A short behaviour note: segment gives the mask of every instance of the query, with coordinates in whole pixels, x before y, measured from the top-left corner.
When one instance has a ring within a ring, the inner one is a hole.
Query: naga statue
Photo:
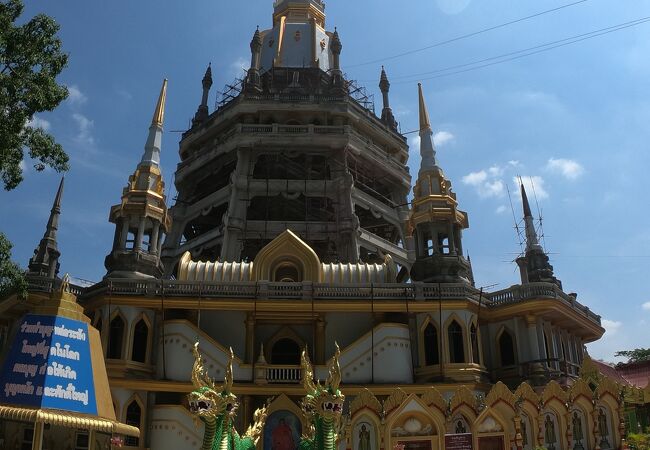
[[[238,405],[237,397],[232,393],[233,380],[232,363],[234,355],[231,347],[224,383],[222,387],[215,385],[214,381],[207,375],[198,348],[198,342],[194,345],[193,352],[195,358],[191,378],[195,390],[188,394],[188,400],[190,412],[197,416],[205,425],[205,430],[201,450],[255,450],[257,442],[262,433],[267,414],[266,407],[257,409],[254,414],[254,424],[249,427],[245,435],[241,438],[233,423]]]
[[[303,399],[302,404],[303,412],[311,425],[309,431],[302,436],[299,446],[299,450],[336,450],[338,437],[342,429],[341,419],[345,397],[339,389],[341,378],[341,373],[338,359],[340,354],[340,349],[336,344],[336,353],[329,363],[329,374],[325,384],[321,385],[320,381],[314,382],[314,376],[313,369],[306,350],[303,350],[301,359],[302,373],[302,382],[307,394]]]

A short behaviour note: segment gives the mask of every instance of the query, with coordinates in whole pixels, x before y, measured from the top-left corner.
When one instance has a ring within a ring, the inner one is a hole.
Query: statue
[[[574,450],[583,450],[584,448],[581,442],[584,437],[583,432],[582,425],[582,421],[577,412],[574,410],[572,422],[573,428],[573,438],[575,443],[574,446]]]
[[[555,444],[557,440],[555,430],[555,424],[550,415],[547,415],[545,422],[545,440],[548,445],[548,450],[555,450]]]
[[[197,342],[194,346],[193,351],[195,359],[191,377],[195,390],[188,394],[188,400],[190,412],[197,416],[206,425],[201,450],[217,450],[221,449],[236,450],[255,450],[257,442],[260,438],[267,415],[266,407],[256,410],[254,414],[254,424],[249,427],[245,435],[241,437],[234,427],[233,423],[238,405],[237,397],[232,393],[233,378],[232,363],[234,356],[231,348],[223,386],[217,386],[209,377],[204,369]]]
[[[603,409],[599,409],[598,422],[599,432],[601,436],[600,448],[607,449],[611,447],[608,441],[608,437],[609,433],[607,425],[607,417]]]
[[[342,429],[341,419],[345,397],[339,389],[341,378],[339,362],[340,349],[336,344],[336,353],[329,363],[329,374],[325,384],[321,385],[320,381],[314,383],[314,376],[313,369],[306,350],[303,350],[301,360],[303,385],[307,393],[303,399],[302,404],[303,413],[311,425],[310,429],[302,435],[298,450],[336,450],[338,439]]]
[[[359,443],[358,450],[372,450],[371,445],[371,441],[370,432],[367,428],[365,424],[362,424],[359,433]]]

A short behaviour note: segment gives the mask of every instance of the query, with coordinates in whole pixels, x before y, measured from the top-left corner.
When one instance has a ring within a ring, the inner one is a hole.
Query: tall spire
[[[520,186],[523,207],[525,228],[526,240],[526,250],[528,251],[532,249],[541,249],[538,238],[537,233],[535,229],[533,216],[531,210],[523,182]]]
[[[390,107],[388,94],[390,89],[390,83],[384,68],[384,65],[382,67],[379,86],[382,93],[383,103],[383,107],[382,111],[381,120],[392,129],[395,131],[397,130],[397,123]]]
[[[208,104],[209,91],[213,83],[212,76],[211,64],[210,62],[203,77],[202,82],[202,97],[201,102],[193,119],[192,125],[195,126],[203,122],[208,118],[209,114]]]
[[[556,284],[561,290],[563,284],[554,276],[553,267],[549,262],[549,258],[540,244],[534,224],[534,219],[531,210],[529,202],[523,182],[520,181],[520,186],[524,218],[526,242],[525,254],[517,258],[516,262],[520,269],[521,281],[523,285],[532,282],[544,282]]]
[[[58,259],[60,256],[58,249],[56,236],[58,228],[59,217],[61,212],[61,206],[64,184],[64,177],[62,177],[52,207],[44,235],[34,252],[34,256],[29,260],[28,271],[28,275],[46,276],[53,279],[58,274],[59,266]]]
[[[419,134],[421,139],[420,146],[421,160],[420,173],[437,167],[435,146],[433,140],[433,133],[431,127],[429,116],[423,94],[422,85],[418,82],[419,106],[419,119],[420,127]]]
[[[167,86],[167,79],[164,79],[156,106],[149,131],[148,137],[145,146],[144,154],[143,154],[140,165],[151,165],[158,166],[160,163],[160,152],[162,140],[163,126],[165,109]]]
[[[163,237],[171,227],[171,220],[168,214],[164,189],[164,184],[160,167],[160,155],[167,86],[167,80],[164,79],[149,132],[143,156],[134,173],[129,177],[129,181],[123,192],[120,204],[113,206],[108,218],[116,227],[112,250],[106,258],[105,264],[109,277],[143,278],[162,276],[163,268],[160,259],[160,250]]]

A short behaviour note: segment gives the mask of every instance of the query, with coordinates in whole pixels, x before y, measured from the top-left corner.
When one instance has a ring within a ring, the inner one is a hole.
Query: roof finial
[[[523,182],[523,181],[520,177],[520,187],[522,199],[524,218],[526,241],[526,251],[533,249],[541,249],[534,223],[534,219],[531,210],[529,202]]]
[[[422,85],[418,82],[419,106],[419,119],[420,127],[419,134],[421,139],[420,142],[420,152],[422,160],[421,161],[420,172],[434,169],[437,165],[435,148],[433,140],[433,133],[431,127],[429,116],[423,94]]]
[[[428,112],[424,98],[423,94],[422,85],[421,83],[418,83],[419,101],[419,112],[420,130],[427,128],[431,128],[431,125]]]
[[[158,100],[152,121],[152,125],[155,125],[161,127],[163,126],[166,98],[167,86],[168,80],[165,78],[163,82]]]

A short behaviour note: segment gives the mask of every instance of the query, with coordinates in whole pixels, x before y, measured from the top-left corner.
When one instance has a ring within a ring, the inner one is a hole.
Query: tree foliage
[[[25,8],[21,0],[0,0],[0,174],[6,190],[14,189],[23,179],[21,165],[27,149],[30,158],[36,160],[36,170],[43,170],[47,165],[60,172],[68,169],[68,157],[61,146],[45,131],[32,125],[35,113],[54,110],[69,94],[65,86],[57,84],[56,78],[67,64],[68,56],[62,51],[61,42],[57,35],[60,26],[51,18],[43,14],[38,14],[22,25],[15,24]]]
[[[26,296],[27,290],[27,284],[20,267],[11,261],[11,252],[12,246],[10,242],[3,233],[0,232],[0,299],[1,299],[14,292],[15,292],[22,297]]]
[[[637,362],[646,361],[650,360],[650,348],[639,348],[632,350],[620,351],[615,354],[615,356],[619,357],[624,357],[628,359],[628,362]]]

